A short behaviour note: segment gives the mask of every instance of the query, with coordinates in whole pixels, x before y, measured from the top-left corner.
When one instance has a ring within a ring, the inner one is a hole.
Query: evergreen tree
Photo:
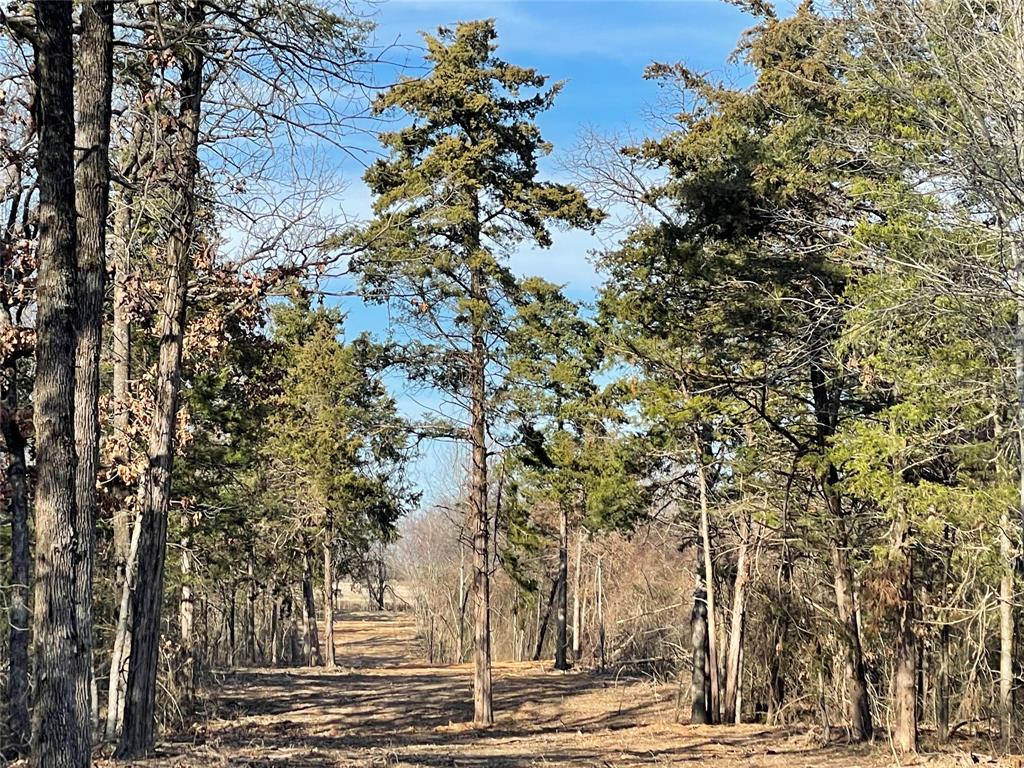
[[[268,423],[269,494],[292,511],[306,560],[313,538],[319,539],[323,553],[324,663],[332,668],[336,662],[333,645],[334,578],[351,573],[354,554],[368,551],[377,542],[390,542],[394,534],[394,523],[414,499],[400,471],[407,452],[408,430],[396,413],[396,405],[378,377],[386,351],[362,336],[347,344],[338,339],[342,317],[335,309],[311,309],[306,303],[274,308],[274,340],[283,345],[283,383]],[[340,542],[344,543],[350,573],[341,573],[334,560]]]
[[[612,328],[612,348],[622,362],[638,367],[661,391],[647,398],[648,415],[666,426],[661,439],[674,434],[675,445],[663,445],[675,461],[694,466],[701,509],[721,464],[731,454],[729,435],[743,435],[742,424],[753,417],[773,433],[795,460],[801,461],[826,512],[818,520],[831,531],[830,569],[847,652],[846,683],[852,732],[857,740],[871,737],[872,721],[857,613],[853,562],[849,558],[856,531],[839,489],[839,468],[828,459],[827,448],[839,424],[857,412],[848,391],[853,379],[833,350],[843,324],[842,298],[849,280],[842,247],[859,210],[852,191],[863,160],[843,142],[848,94],[843,85],[847,52],[842,22],[821,16],[806,2],[790,18],[778,19],[770,5],[757,4],[761,22],[746,34],[738,51],[755,72],[754,84],[744,90],[726,86],[678,65],[653,65],[647,72],[678,94],[677,129],[625,151],[646,166],[663,171],[664,181],[643,197],[657,217],[632,231],[622,246],[603,257],[610,277],[601,298],[602,313]],[[710,536],[702,533],[709,621],[714,621],[714,578]],[[718,718],[716,662],[711,660],[711,718]],[[712,630],[709,654],[716,656]]]
[[[533,120],[552,105],[561,85],[546,86],[547,78],[533,70],[508,63],[496,57],[496,33],[493,21],[475,21],[425,37],[430,72],[419,78],[404,78],[376,99],[377,113],[400,113],[409,119],[404,127],[380,135],[388,155],[371,166],[364,177],[374,196],[375,220],[356,236],[366,249],[355,265],[366,293],[372,300],[399,302],[402,319],[423,336],[407,350],[411,374],[454,396],[469,416],[450,434],[467,440],[471,447],[470,509],[474,524],[474,722],[485,726],[493,723],[489,618],[488,459],[494,369],[510,304],[520,291],[507,263],[508,250],[525,241],[549,247],[553,222],[589,228],[600,219],[573,186],[539,181],[538,160],[550,151]]]

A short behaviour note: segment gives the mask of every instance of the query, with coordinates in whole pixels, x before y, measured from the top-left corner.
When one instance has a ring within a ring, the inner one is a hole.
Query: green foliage
[[[395,521],[413,499],[399,472],[408,447],[408,430],[380,379],[381,363],[387,360],[386,351],[363,336],[348,343],[339,341],[342,317],[336,310],[310,307],[307,302],[294,300],[292,304],[273,308],[273,337],[281,346],[282,386],[268,421],[266,453],[274,475],[270,490],[308,525],[321,524],[329,514],[335,535],[353,551],[365,551],[375,541],[389,541],[393,535]]]
[[[572,186],[538,180],[538,161],[551,150],[533,120],[551,106],[560,88],[534,70],[515,66],[496,57],[496,32],[492,21],[467,22],[425,37],[430,73],[420,78],[405,78],[376,98],[374,111],[406,118],[404,126],[379,136],[387,154],[369,167],[364,177],[373,194],[376,218],[363,230],[347,235],[364,249],[353,265],[370,300],[398,302],[401,319],[419,331],[415,346],[406,357],[415,376],[449,392],[464,386],[466,360],[452,349],[467,348],[470,334],[500,337],[510,302],[515,302],[521,290],[506,261],[509,250],[524,241],[549,246],[552,226],[591,227],[602,218]],[[492,359],[500,354],[500,344],[493,340],[489,346]]]

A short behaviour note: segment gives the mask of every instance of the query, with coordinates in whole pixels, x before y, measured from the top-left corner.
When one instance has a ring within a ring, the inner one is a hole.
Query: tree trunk
[[[837,608],[845,650],[845,671],[851,734],[855,742],[872,738],[873,726],[861,642],[859,620],[856,609],[854,578],[847,551],[849,534],[838,486],[838,473],[834,465],[827,461],[820,482],[827,509],[835,526],[834,539],[832,543],[833,583]],[[811,364],[809,377],[816,421],[816,444],[824,456],[835,430],[838,408],[838,393],[829,386],[826,372],[816,358]]]
[[[567,631],[568,605],[568,508],[563,503],[560,510],[559,543],[559,555],[556,627],[555,668],[559,670],[565,670],[569,669],[568,656],[568,635]]]
[[[13,363],[5,369],[0,422],[7,458],[6,475],[11,532],[11,581],[8,614],[9,638],[9,670],[7,692],[7,720],[11,745],[16,753],[23,753],[29,745],[30,731],[29,643],[30,639],[29,586],[30,582],[29,513],[29,494],[25,454],[26,442],[18,420],[19,399],[18,395],[17,366]]]
[[[282,606],[282,600],[275,586],[273,593],[273,600],[271,609],[270,632],[270,664],[275,667],[281,666],[283,653]]]
[[[113,546],[115,565],[115,594],[120,594],[108,685],[106,720],[104,736],[109,741],[118,740],[122,729],[127,672],[127,659],[130,654],[130,620],[131,599],[137,571],[137,547],[135,531],[139,529],[139,520],[125,494],[112,516]],[[129,268],[130,203],[124,198],[114,216],[113,267],[113,316],[111,340],[113,360],[113,408],[112,429],[118,441],[126,440],[129,428],[130,328],[130,306],[127,287]],[[124,455],[115,455],[114,462],[127,464],[131,461],[126,449]],[[122,194],[126,199],[130,194],[126,189]]]
[[[112,389],[113,408],[112,427],[117,442],[126,441],[129,431],[130,397],[129,386],[131,371],[131,309],[128,285],[130,268],[131,202],[130,192],[124,189],[120,205],[116,210],[114,218],[113,259],[113,293],[111,341],[113,364]],[[124,503],[112,516],[114,556],[121,584],[123,582],[132,531],[130,505]],[[114,455],[114,462],[127,465],[131,461],[126,448],[123,455]]]
[[[691,702],[690,723],[695,724],[710,724],[712,720],[709,706],[708,693],[710,685],[705,674],[708,668],[708,634],[706,593],[699,587],[695,590],[690,622],[692,659]]]
[[[110,186],[109,155],[112,89],[113,33],[113,0],[90,0],[81,6],[78,58],[77,168],[75,181],[78,222],[78,315],[77,362],[75,388],[75,436],[78,461],[76,479],[76,503],[78,519],[77,591],[78,617],[82,640],[81,662],[86,666],[77,693],[80,708],[91,713],[82,736],[83,743],[91,744],[92,734],[96,731],[98,711],[93,665],[92,616],[93,568],[95,544],[94,528],[98,515],[97,473],[99,464],[99,417],[100,363],[106,260],[106,234]]]
[[[181,557],[180,562],[181,584],[179,607],[179,633],[181,657],[181,677],[184,691],[183,698],[186,703],[191,702],[195,688],[195,667],[194,606],[195,600],[191,584],[192,577],[191,542],[190,534],[191,520],[186,512],[182,517]]]
[[[469,373],[471,412],[470,436],[472,449],[472,466],[470,486],[470,507],[475,530],[473,539],[474,559],[474,723],[478,726],[489,726],[493,724],[490,619],[489,531],[486,426],[486,370],[487,352],[483,329],[483,320],[479,319],[475,322],[472,334]],[[474,268],[471,279],[471,298],[482,306],[487,302],[485,276],[481,268]]]
[[[704,462],[705,442],[699,435],[696,441],[697,449],[697,466],[700,513],[700,531],[703,555],[704,586],[707,604],[707,616],[708,664],[710,668],[710,722],[717,723],[720,717],[719,666],[717,657],[716,612],[714,585],[714,570],[711,548],[707,476]]]
[[[768,725],[775,725],[779,723],[785,700],[785,669],[784,660],[786,651],[790,616],[791,587],[793,567],[789,543],[789,509],[792,485],[795,475],[795,469],[788,477],[784,496],[781,526],[782,547],[780,571],[779,575],[780,585],[778,600],[775,607],[776,617],[772,629],[773,642],[769,648],[769,686]]]
[[[559,583],[557,579],[552,582],[548,598],[543,613],[538,615],[538,630],[535,648],[532,660],[539,661],[543,653],[543,649],[552,610],[559,587]]]
[[[90,532],[80,531],[75,492],[76,456],[74,426],[76,330],[77,247],[74,174],[74,68],[72,44],[72,3],[68,0],[35,3],[35,74],[37,90],[38,153],[36,164],[38,179],[37,305],[36,324],[36,375],[33,395],[37,476],[35,492],[35,591],[33,619],[36,684],[32,723],[32,764],[41,768],[90,765],[89,712],[78,702],[78,691],[88,690],[86,657],[90,629],[79,624],[78,542]]]
[[[112,741],[120,738],[123,726],[128,674],[128,662],[131,646],[131,626],[132,597],[137,579],[138,565],[138,554],[142,529],[142,516],[137,514],[132,528],[129,545],[125,559],[125,571],[123,580],[109,674],[105,737]]]
[[[1014,733],[1014,703],[1013,699],[1015,618],[1014,613],[1015,591],[1015,573],[1021,545],[1021,536],[1024,529],[1024,296],[1019,292],[1024,286],[1024,259],[1021,255],[1021,245],[1015,240],[1010,240],[1013,250],[1017,299],[1014,344],[1016,394],[1016,426],[1018,450],[1018,502],[1016,520],[1001,527],[1001,552],[1003,556],[1005,569],[1000,582],[1000,682],[1001,734],[1007,746]]]
[[[1015,598],[1014,549],[1010,534],[1011,522],[1009,510],[1005,510],[1001,516],[999,536],[1000,552],[1003,563],[1003,569],[1000,580],[999,601],[1000,638],[999,653],[999,703],[1000,733],[1004,742],[1008,743],[1013,733],[1012,723],[1013,703],[1013,661],[1015,626],[1013,602]]]
[[[859,621],[855,607],[853,577],[846,550],[834,543],[832,549],[834,586],[838,616],[841,624],[845,649],[845,673],[848,692],[848,713],[853,741],[869,740],[873,732],[873,728],[860,640]]]
[[[330,513],[328,512],[326,518],[325,540],[323,544],[324,570],[323,590],[325,634],[324,640],[325,654],[325,666],[329,669],[333,669],[336,664],[334,636],[333,575],[332,547],[333,539],[333,521]]]
[[[316,622],[316,613],[314,595],[313,578],[308,548],[304,548],[303,561],[304,566],[302,587],[303,599],[304,643],[303,649],[305,657],[305,661],[308,666],[319,666],[323,664]]]
[[[459,602],[458,617],[457,656],[456,662],[461,664],[465,658],[465,618],[468,596],[465,581],[465,571],[464,560],[465,550],[460,542],[460,556],[458,596]]]
[[[254,553],[252,545],[250,545],[247,562],[245,634],[246,659],[249,665],[255,665],[258,661],[258,646],[256,632],[257,588],[254,565]]]
[[[742,681],[742,655],[746,610],[746,589],[749,576],[749,558],[748,554],[751,532],[751,521],[748,513],[743,522],[743,529],[740,533],[740,539],[736,575],[734,583],[729,642],[726,671],[726,684],[724,708],[724,723],[740,723],[741,714],[738,703]]]
[[[918,653],[914,630],[915,608],[915,594],[913,584],[913,566],[909,526],[904,525],[900,543],[905,559],[902,569],[902,582],[900,586],[900,611],[897,632],[894,689],[894,720],[893,743],[897,753],[912,753],[917,751],[917,699],[916,690]]]
[[[232,581],[229,594],[229,598],[228,609],[226,614],[228,641],[228,655],[227,662],[230,667],[235,667],[237,659],[236,630],[236,611],[237,589],[237,582]]]
[[[940,743],[944,743],[948,740],[950,727],[949,716],[949,694],[950,690],[949,673],[950,626],[944,621],[939,630],[938,665],[937,679],[935,686],[935,711],[937,736]]]
[[[582,637],[582,612],[581,589],[581,574],[583,539],[583,533],[581,529],[577,536],[577,546],[574,576],[572,633],[572,657],[575,663],[579,663],[581,657]]]
[[[123,729],[116,753],[119,758],[135,757],[148,751],[153,747],[156,683],[168,512],[171,492],[171,477],[185,325],[186,301],[195,226],[195,187],[198,164],[198,138],[203,82],[203,59],[201,45],[192,45],[181,56],[180,106],[174,161],[174,199],[167,216],[169,235],[166,248],[167,266],[160,323],[159,355],[155,386],[155,408],[149,438],[147,466],[140,483],[139,498],[142,531],[139,548],[138,577],[132,601],[132,635]],[[194,30],[202,25],[202,6],[194,0],[185,6],[185,24]]]
[[[938,615],[939,623],[936,678],[934,686],[936,731],[939,742],[944,743],[948,740],[950,724],[950,650],[951,630],[946,607],[949,603],[949,592],[952,554],[954,545],[952,527],[946,524],[943,535],[943,565],[941,599],[942,609]]]
[[[603,600],[603,570],[602,555],[598,555],[596,566],[596,592],[598,628],[598,657],[599,671],[603,673],[606,667],[606,630],[604,621]]]
[[[287,614],[289,618],[289,623],[287,640],[286,645],[288,653],[288,663],[291,665],[296,665],[301,656],[300,640],[299,636],[294,599],[291,589],[290,588],[286,597]]]

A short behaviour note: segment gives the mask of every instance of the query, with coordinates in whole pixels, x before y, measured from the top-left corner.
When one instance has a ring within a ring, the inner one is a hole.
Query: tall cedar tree
[[[855,592],[854,565],[850,558],[854,523],[841,495],[839,469],[828,458],[828,448],[842,420],[851,416],[848,393],[850,376],[833,352],[842,324],[842,295],[849,279],[841,258],[844,234],[858,215],[848,190],[858,160],[840,139],[845,49],[841,25],[824,19],[805,2],[791,18],[777,19],[770,6],[759,6],[764,19],[744,37],[740,52],[757,73],[750,89],[737,90],[716,83],[680,65],[653,65],[647,73],[679,89],[678,130],[626,151],[666,173],[666,180],[646,198],[662,220],[638,228],[604,260],[610,279],[600,301],[605,315],[614,325],[622,357],[674,389],[715,395],[692,401],[696,422],[706,422],[728,396],[787,442],[794,458],[808,464],[831,538],[831,576],[846,654],[845,673],[851,731],[856,740],[871,738],[872,719]],[[768,402],[763,387],[767,380],[787,395],[779,404]]]
[[[375,196],[375,220],[358,235],[366,250],[355,265],[370,298],[383,301],[393,298],[405,301],[405,318],[429,339],[417,352],[413,373],[458,396],[468,411],[468,428],[457,433],[471,444],[470,510],[474,521],[474,722],[481,726],[493,723],[489,613],[488,446],[493,363],[500,351],[504,315],[519,289],[505,261],[509,250],[525,240],[547,248],[551,243],[549,227],[553,221],[588,228],[600,219],[578,190],[570,186],[538,181],[538,159],[550,151],[533,120],[551,106],[561,87],[535,71],[497,59],[494,22],[489,20],[460,23],[454,30],[441,28],[437,36],[425,35],[430,73],[420,78],[404,78],[375,101],[376,113],[398,111],[411,118],[408,126],[380,135],[389,156],[374,163],[364,177]]]
[[[351,556],[335,560],[341,542],[347,554],[367,552],[378,541],[391,542],[396,521],[413,498],[407,493],[402,470],[409,431],[397,414],[395,403],[381,381],[380,372],[387,359],[386,351],[362,335],[348,343],[340,341],[342,315],[334,309],[312,308],[304,300],[274,310],[274,341],[283,346],[281,390],[268,423],[269,440],[265,450],[273,467],[269,493],[298,516],[304,558],[312,560],[308,544],[319,538],[323,554],[324,665],[334,667],[333,599],[335,578],[350,575]],[[308,598],[312,601],[311,583],[303,585]],[[315,610],[307,604],[308,617],[315,622]]]
[[[649,470],[632,451],[636,442],[612,431],[626,417],[598,387],[594,377],[602,358],[602,339],[597,326],[582,315],[578,304],[565,297],[559,287],[537,277],[522,282],[522,296],[508,337],[506,386],[503,394],[509,401],[511,418],[518,423],[520,441],[505,467],[511,474],[515,491],[502,507],[514,520],[509,524],[511,544],[530,551],[541,542],[538,536],[512,537],[519,520],[527,520],[527,530],[556,527],[557,565],[553,586],[555,605],[554,666],[563,670],[570,666],[568,629],[569,617],[568,593],[569,543],[573,533],[584,525],[591,529],[630,529],[648,509],[649,495],[638,479]],[[526,583],[525,574],[515,572],[519,567],[517,554],[507,554],[501,561],[519,583]],[[580,602],[578,593],[574,597],[575,651],[579,651]],[[536,514],[549,507],[558,513],[553,525]],[[543,649],[543,631],[536,648],[537,658]]]

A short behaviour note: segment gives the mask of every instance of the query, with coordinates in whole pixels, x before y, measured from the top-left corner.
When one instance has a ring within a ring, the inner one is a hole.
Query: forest
[[[412,44],[379,27],[393,0],[4,0],[0,20],[0,764],[46,768],[101,766],[750,766],[1017,765],[1024,746],[1024,0],[732,0],[739,31],[714,67],[690,60],[684,44],[662,59],[624,37],[613,47],[647,61],[628,86],[653,95],[627,132],[606,132],[569,112],[575,139],[557,147],[546,137],[576,81],[505,53],[501,34],[517,3],[424,4],[433,22]],[[521,268],[528,251],[537,263],[588,259],[599,282],[592,291]],[[568,3],[636,15],[676,3]],[[719,3],[677,4],[698,28]],[[541,24],[565,3],[529,4]],[[367,204],[347,193],[355,166]]]

